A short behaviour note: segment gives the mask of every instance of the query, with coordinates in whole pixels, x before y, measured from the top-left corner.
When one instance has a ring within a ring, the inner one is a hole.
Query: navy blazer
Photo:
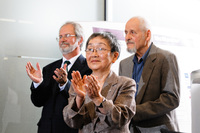
[[[76,70],[80,72],[82,76],[84,75],[88,75],[92,73],[88,66],[85,58],[81,55],[80,55],[75,62],[68,73],[68,82],[64,90],[62,91],[61,92],[58,83],[53,79],[54,71],[56,68],[60,68],[62,63],[62,59],[61,59],[49,64],[43,68],[43,82],[35,89],[32,83],[31,88],[31,99],[33,104],[38,107],[43,107],[42,112],[42,114],[39,122],[38,123],[38,133],[74,133],[78,132],[78,131],[67,126],[63,119],[63,109],[68,103],[68,96],[69,98],[68,91],[71,84],[70,80],[72,78],[71,74],[73,70]]]

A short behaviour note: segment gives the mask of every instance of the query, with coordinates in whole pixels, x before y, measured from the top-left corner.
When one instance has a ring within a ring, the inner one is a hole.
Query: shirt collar
[[[70,66],[69,70],[73,64],[74,64],[77,59],[81,54],[80,52],[79,54],[75,56],[68,60],[69,62],[70,60],[70,62],[69,68]],[[60,67],[63,67],[64,63],[67,59],[63,56],[62,62],[62,66]]]
[[[139,61],[139,62],[138,61],[138,57],[137,59],[136,53],[133,60],[135,62],[140,63],[143,61],[145,62],[146,59],[148,55],[152,45],[152,42],[150,46],[148,49],[145,53],[141,58]]]

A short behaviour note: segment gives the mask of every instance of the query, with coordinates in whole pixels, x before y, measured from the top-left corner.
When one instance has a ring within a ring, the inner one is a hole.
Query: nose
[[[127,41],[131,39],[132,37],[130,33],[128,32],[125,36],[125,40]]]
[[[93,49],[92,54],[91,52],[91,56],[97,57],[99,54],[97,50],[98,49]]]
[[[93,49],[92,55],[93,54],[98,54],[97,49]]]

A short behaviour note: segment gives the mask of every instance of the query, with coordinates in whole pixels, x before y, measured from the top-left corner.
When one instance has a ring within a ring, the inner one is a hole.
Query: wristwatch
[[[106,100],[104,96],[103,99],[103,101],[101,102],[99,106],[96,107],[100,108],[103,108],[103,102],[107,101]]]

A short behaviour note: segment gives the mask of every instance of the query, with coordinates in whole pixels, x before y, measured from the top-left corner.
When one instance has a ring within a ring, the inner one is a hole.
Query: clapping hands
[[[97,79],[94,75],[92,75],[86,76],[86,75],[82,78],[79,72],[77,71],[73,71],[72,74],[72,78],[71,83],[72,81],[72,86],[77,95],[77,105],[81,105],[84,100],[86,95],[88,95],[89,98],[95,103],[100,99],[102,99],[101,93],[99,92],[101,92],[101,88]]]

